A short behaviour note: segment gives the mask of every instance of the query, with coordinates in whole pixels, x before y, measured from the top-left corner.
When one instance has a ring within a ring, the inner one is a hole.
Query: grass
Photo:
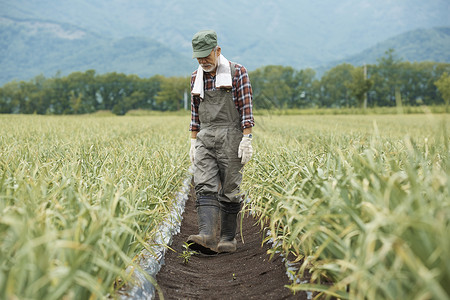
[[[364,109],[354,107],[346,108],[317,108],[295,109],[286,109],[256,110],[255,109],[254,114],[259,116],[282,115],[375,115],[385,115],[392,114],[396,115],[400,112],[403,114],[427,114],[431,113],[436,114],[441,114],[445,113],[447,108],[443,105],[438,105],[428,106],[422,105],[420,106],[402,106],[401,108],[393,107],[371,107]]]
[[[167,111],[159,111],[140,109],[134,109],[136,110],[131,110],[126,113],[127,116],[186,116],[190,118],[190,110]]]
[[[447,299],[450,295],[450,258],[448,234],[450,230],[450,207],[449,128],[448,115],[419,115],[323,116],[259,116],[255,130],[254,146],[256,154],[246,169],[243,188],[252,200],[248,207],[259,215],[260,219],[270,224],[271,238],[277,240],[282,252],[294,254],[301,263],[297,275],[300,279],[308,271],[313,278],[310,284],[292,283],[292,291],[313,290],[345,299]]]
[[[166,117],[138,118],[101,116],[56,117],[0,115],[0,298],[5,299],[73,299],[103,298],[107,295],[114,295],[114,282],[119,278],[126,279],[125,268],[144,247],[148,247],[155,230],[171,209],[172,196],[178,191],[186,175],[189,162],[187,152],[189,119],[184,117]]]

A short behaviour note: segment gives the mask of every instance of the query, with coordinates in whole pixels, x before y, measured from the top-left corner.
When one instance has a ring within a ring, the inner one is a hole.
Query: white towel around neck
[[[231,70],[229,61],[221,54],[219,57],[219,63],[216,72],[216,88],[232,88]],[[201,66],[199,65],[197,72],[196,78],[194,84],[191,94],[194,96],[199,96],[203,101],[204,97],[204,83],[203,76],[204,72]]]

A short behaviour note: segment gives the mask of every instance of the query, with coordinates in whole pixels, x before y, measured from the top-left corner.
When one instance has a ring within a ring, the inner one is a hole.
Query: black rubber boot
[[[201,252],[201,253],[210,255],[217,254],[217,238],[216,240],[218,222],[219,212],[219,205],[217,199],[213,196],[199,196],[197,199],[197,210],[198,220],[199,234],[195,235],[190,235],[187,240],[187,244],[193,244],[189,246],[190,249]]]
[[[240,203],[221,203],[221,225],[220,240],[217,247],[217,251],[220,253],[229,252],[235,252],[237,247],[237,241],[235,237],[237,228],[237,216],[240,210]]]

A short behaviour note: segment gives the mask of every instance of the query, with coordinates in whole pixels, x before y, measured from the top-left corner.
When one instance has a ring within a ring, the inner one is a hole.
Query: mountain
[[[351,56],[397,35],[414,30],[450,26],[450,9],[448,0],[404,0],[400,1],[384,0],[323,0],[319,1],[299,0],[281,0],[277,1],[259,0],[240,1],[236,0],[221,1],[135,0],[83,0],[71,1],[49,0],[0,0],[0,33],[1,53],[12,59],[13,51],[21,55],[21,61],[8,60],[9,67],[4,69],[5,58],[0,66],[2,78],[14,78],[27,79],[41,73],[51,76],[58,64],[62,73],[73,69],[96,68],[95,62],[102,62],[110,66],[98,67],[99,72],[107,70],[144,74],[188,75],[196,62],[191,57],[191,39],[194,33],[201,29],[212,28],[217,31],[224,55],[229,59],[243,64],[250,70],[269,64],[289,65],[297,69],[321,66]],[[79,30],[86,33],[83,37],[69,39],[56,35],[44,27],[34,30],[25,22],[34,22],[57,25],[66,30]],[[35,50],[44,57],[51,56],[56,58],[39,63]],[[14,71],[14,65],[30,72]],[[149,62],[149,56],[161,58]],[[56,53],[64,50],[70,53]],[[48,39],[43,42],[37,39]],[[21,30],[11,28],[16,26]],[[9,72],[15,72],[13,77]]]
[[[450,63],[450,27],[439,27],[428,29],[419,29],[400,34],[379,43],[355,55],[351,55],[344,59],[334,61],[324,66],[317,68],[319,75],[333,67],[343,63],[348,63],[356,66],[360,66],[366,64],[376,64],[378,59],[384,56],[389,49],[394,49],[395,56],[401,60],[413,62],[429,61],[438,62],[445,62]]]
[[[83,71],[89,69],[95,69],[98,73],[113,72],[120,72],[147,77],[155,74],[168,75],[184,75],[194,67],[188,57],[176,52],[156,41],[146,37],[126,37],[118,39],[107,38],[100,35],[69,24],[36,20],[16,20],[3,17],[0,21],[0,27],[2,34],[0,40],[0,64],[1,68],[0,83],[4,83],[14,79],[28,79],[37,75],[42,74],[49,76],[55,75],[59,70],[64,75],[77,71]]]

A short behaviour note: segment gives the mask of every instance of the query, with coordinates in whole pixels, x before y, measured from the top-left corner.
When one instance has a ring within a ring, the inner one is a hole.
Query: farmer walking
[[[217,34],[212,30],[204,30],[195,34],[192,39],[193,57],[198,60],[199,66],[197,70],[193,72],[191,79],[191,121],[190,125],[191,137],[190,159],[194,165],[194,181],[197,200],[196,205],[198,217],[199,234],[189,236],[188,243],[192,243],[191,248],[206,254],[236,251],[236,240],[237,216],[241,208],[242,196],[240,190],[240,186],[242,179],[242,169],[252,156],[252,128],[254,124],[252,109],[252,90],[247,70],[242,65],[228,61],[222,54],[217,42]],[[217,244],[216,233],[220,213],[220,239]]]

